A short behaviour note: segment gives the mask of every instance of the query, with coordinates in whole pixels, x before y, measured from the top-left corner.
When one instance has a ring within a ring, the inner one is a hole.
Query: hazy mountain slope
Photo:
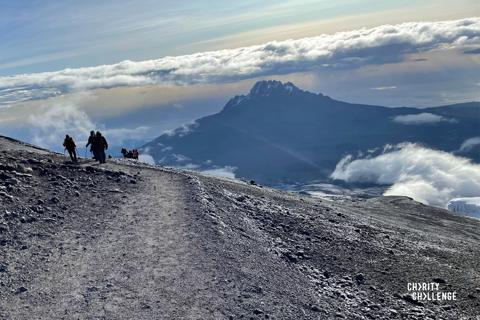
[[[396,197],[335,202],[314,199],[188,172],[152,168],[116,161],[101,167],[84,159],[79,166],[68,164],[62,156],[0,137],[0,319],[70,319],[336,319],[422,319],[429,318],[462,319],[478,315],[479,299],[480,221],[453,215],[447,211],[418,204],[406,198]],[[425,282],[438,281],[442,291],[457,291],[459,301],[412,303],[407,296],[407,282]]]
[[[164,135],[145,145],[142,149],[153,156],[159,163],[176,166],[194,165],[203,168],[214,166],[227,166],[236,167],[238,176],[251,178],[270,184],[282,182],[295,182],[326,178],[343,156],[350,153],[365,152],[370,149],[381,148],[386,144],[409,141],[423,143],[435,148],[448,151],[456,151],[466,139],[479,135],[480,104],[476,103],[429,109],[401,108],[389,108],[346,103],[334,100],[329,97],[300,90],[290,83],[283,84],[275,81],[263,81],[257,83],[247,96],[238,96],[229,101],[221,112],[198,120],[195,124]],[[438,122],[418,125],[409,125],[393,121],[397,116],[418,115],[422,113],[430,113],[442,118]]]

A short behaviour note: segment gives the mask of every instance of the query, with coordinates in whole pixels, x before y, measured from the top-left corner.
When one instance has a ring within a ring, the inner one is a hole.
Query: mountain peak
[[[296,91],[300,91],[300,89],[290,82],[282,83],[281,81],[271,80],[263,80],[265,81],[260,81],[255,84],[250,91],[250,97],[257,96],[269,96],[275,93],[284,93],[291,94]]]

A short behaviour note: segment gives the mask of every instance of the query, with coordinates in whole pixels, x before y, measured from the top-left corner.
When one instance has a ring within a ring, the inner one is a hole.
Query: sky
[[[60,148],[62,136],[68,131],[81,141],[92,128],[101,128],[117,145],[137,145],[199,117],[219,111],[232,96],[246,93],[259,79],[275,79],[292,82],[304,89],[325,94],[340,100],[378,105],[423,107],[480,100],[480,3],[476,0],[342,0],[232,1],[108,0],[100,1],[0,0],[0,134],[9,135],[50,148]]]

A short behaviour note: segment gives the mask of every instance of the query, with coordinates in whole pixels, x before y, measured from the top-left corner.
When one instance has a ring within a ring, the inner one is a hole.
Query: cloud
[[[175,57],[169,56],[154,60],[140,61],[125,61],[111,65],[61,70],[61,71],[0,77],[0,105],[12,104],[17,101],[46,98],[72,92],[104,88],[168,84],[217,83],[257,77],[315,70],[319,68],[353,68],[370,64],[378,64],[402,61],[405,54],[447,48],[462,48],[480,44],[480,17],[460,20],[436,22],[413,22],[394,25],[385,25],[369,29],[363,29],[295,40],[274,41],[259,45],[233,49],[205,52]]]
[[[102,126],[97,125],[97,129],[98,128],[103,131],[104,135],[109,137],[109,138],[113,143],[118,144],[126,140],[140,140],[145,138],[151,127],[145,126],[140,126],[133,128],[113,128],[107,129]]]
[[[478,49],[473,49],[464,51],[463,53],[466,54],[474,54],[472,55],[480,54],[480,48],[476,48]]]
[[[58,150],[62,148],[63,140],[66,134],[72,135],[77,143],[77,147],[81,147],[85,144],[91,130],[100,130],[108,140],[110,145],[116,145],[121,144],[126,140],[142,140],[148,132],[150,128],[145,126],[141,126],[134,128],[107,128],[103,125],[93,122],[85,111],[78,107],[78,103],[90,100],[93,97],[87,94],[83,94],[72,97],[68,100],[62,100],[61,103],[54,103],[46,105],[42,105],[29,116],[27,121],[28,125],[28,130],[32,136],[31,141],[35,144],[47,148]]]
[[[183,137],[193,132],[199,125],[195,120],[188,123],[184,124],[177,128],[172,130],[167,130],[162,133],[168,136],[174,136]]]
[[[478,145],[480,145],[480,137],[474,137],[468,139],[463,142],[459,150],[461,152],[469,151],[471,150]]]
[[[226,178],[235,179],[235,172],[238,168],[230,166],[226,166],[224,167],[218,168],[214,168],[206,170],[200,171],[202,172],[209,175]]]
[[[155,161],[153,157],[151,155],[145,154],[140,154],[139,157],[139,161],[150,165],[155,165]]]
[[[29,129],[32,135],[32,142],[37,145],[58,150],[62,145],[66,133],[77,139],[77,137],[83,137],[88,138],[90,130],[94,129],[95,125],[91,120],[86,113],[76,108],[75,101],[71,101],[60,106],[57,105],[41,106],[39,112],[33,114],[28,117]],[[78,146],[80,141],[76,141]]]
[[[392,90],[397,89],[397,86],[383,86],[379,87],[372,87],[371,90],[383,91],[386,90]]]
[[[386,152],[376,157],[368,159],[355,159],[351,156],[344,157],[337,165],[331,176],[334,179],[342,180],[351,183],[372,183],[390,186],[383,195],[397,195],[408,196],[420,202],[445,208],[450,199],[461,197],[471,197],[480,196],[480,165],[474,164],[468,159],[455,156],[446,152],[434,150],[410,143],[386,147]]]
[[[393,118],[392,121],[400,124],[407,125],[416,125],[431,124],[435,124],[441,122],[449,122],[454,123],[458,122],[454,119],[449,119],[435,114],[429,113],[419,113],[421,114],[416,114],[400,115]]]

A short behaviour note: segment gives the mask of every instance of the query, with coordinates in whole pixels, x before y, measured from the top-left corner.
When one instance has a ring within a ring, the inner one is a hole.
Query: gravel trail
[[[116,160],[101,166],[83,158],[78,166],[68,163],[63,156],[0,137],[0,319],[299,319],[474,319],[479,315],[480,247],[480,221],[455,215],[441,209],[425,206],[403,197],[327,201],[279,191],[242,182],[215,178],[195,173],[152,167]],[[458,301],[414,302],[407,291],[407,282],[438,282],[441,290],[458,292]]]

